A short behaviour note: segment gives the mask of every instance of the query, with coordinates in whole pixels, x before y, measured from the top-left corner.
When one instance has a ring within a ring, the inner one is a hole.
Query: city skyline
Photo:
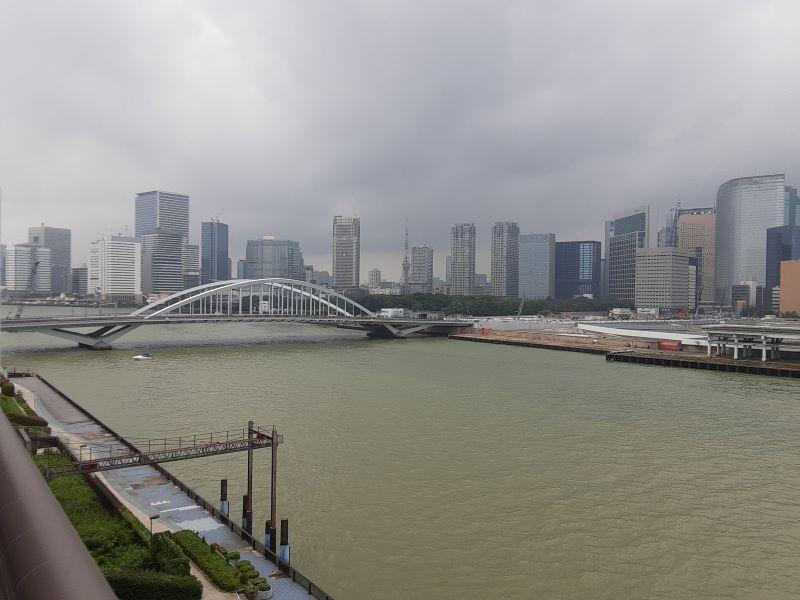
[[[720,2],[675,2],[660,6],[586,6],[566,20],[560,5],[499,7],[477,3],[454,20],[446,4],[430,4],[408,13],[392,2],[366,10],[346,2],[325,18],[303,5],[252,7],[246,20],[232,19],[222,7],[180,4],[113,7],[105,4],[42,7],[23,2],[8,7],[5,24],[45,22],[41,28],[4,28],[3,70],[12,84],[0,100],[5,133],[0,139],[3,239],[7,245],[24,241],[13,236],[38,223],[73,229],[73,252],[104,235],[134,231],[129,199],[138,191],[158,188],[192,195],[191,236],[199,244],[199,223],[219,214],[230,227],[232,255],[238,258],[247,240],[270,234],[303,242],[306,260],[323,268],[330,263],[326,231],[333,214],[359,215],[363,224],[363,266],[379,266],[390,279],[399,278],[397,253],[402,247],[401,215],[409,214],[410,244],[429,244],[436,249],[436,272],[442,274],[452,221],[476,222],[478,270],[488,272],[489,229],[494,221],[516,221],[524,232],[556,232],[564,240],[603,240],[601,224],[610,214],[644,203],[666,210],[680,199],[685,206],[710,206],[720,183],[743,174],[784,172],[796,182],[800,124],[794,115],[800,101],[799,62],[792,45],[800,5],[783,0],[766,10]],[[263,35],[278,23],[293,35]]]

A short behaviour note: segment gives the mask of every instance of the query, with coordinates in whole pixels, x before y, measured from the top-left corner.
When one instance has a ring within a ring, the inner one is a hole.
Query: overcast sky
[[[663,211],[680,199],[684,205],[713,205],[717,186],[728,178],[785,171],[791,183],[800,183],[800,4],[797,0],[539,1],[305,1],[265,2],[135,1],[59,2],[0,0],[0,185],[2,189],[2,238],[8,244],[26,240],[28,226],[40,223],[73,229],[73,263],[85,262],[87,243],[104,234],[132,229],[134,193],[159,188],[191,195],[192,236],[199,239],[199,222],[219,213],[231,228],[231,256],[242,256],[245,239],[271,234],[300,241],[308,264],[330,268],[331,217],[337,213],[362,217],[362,280],[373,265],[384,269],[384,278],[399,279],[404,216],[408,216],[411,243],[432,243],[442,272],[451,222],[475,221],[479,240],[478,271],[488,271],[488,237],[494,220],[517,220],[523,232],[555,232],[559,240],[602,239],[603,221],[613,212],[649,202]]]

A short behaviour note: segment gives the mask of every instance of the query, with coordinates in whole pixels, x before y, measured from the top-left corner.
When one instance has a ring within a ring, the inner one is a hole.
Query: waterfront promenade
[[[262,575],[269,577],[275,600],[300,600],[309,598],[309,591],[279,570],[276,564],[251,548],[242,538],[210,511],[202,507],[185,491],[168,479],[154,466],[142,466],[110,471],[89,476],[99,478],[121,503],[125,505],[145,526],[150,527],[150,516],[158,514],[159,518],[154,521],[154,530],[176,532],[185,529],[195,531],[209,543],[216,542],[231,551],[239,551],[243,559],[249,560]],[[32,377],[14,377],[13,382],[31,407],[49,423],[53,434],[59,437],[72,448],[116,443],[120,441],[115,435],[77,408],[45,381]],[[236,598],[236,594],[221,592],[199,574],[204,587],[204,599]],[[193,568],[197,577],[199,572]]]

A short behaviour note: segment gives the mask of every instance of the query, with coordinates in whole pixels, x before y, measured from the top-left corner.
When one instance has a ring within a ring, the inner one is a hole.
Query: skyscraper
[[[71,289],[71,229],[47,227],[42,224],[38,227],[30,227],[28,231],[28,243],[47,248],[51,250],[51,275],[50,292],[54,294],[69,293]]]
[[[715,252],[715,285],[717,302],[730,306],[732,286],[743,281],[754,281],[759,286],[766,286],[766,262],[767,228],[785,225],[787,202],[785,174],[775,174],[733,179],[721,185],[717,194],[717,206]]]
[[[141,300],[142,290],[142,275],[141,244],[132,237],[126,236],[106,236],[90,244],[89,250],[88,279],[87,289],[89,294],[99,296],[102,300],[130,303],[136,303]]]
[[[185,239],[179,232],[157,229],[153,229],[141,235],[141,285],[143,293],[147,295],[168,295],[185,289],[184,274],[184,256]]]
[[[635,293],[635,307],[640,308],[656,308],[666,310],[677,310],[694,309],[695,289],[693,284],[696,277],[692,254],[673,247],[659,247],[657,248],[640,248],[636,250]]]
[[[10,295],[16,297],[23,297],[29,293],[42,295],[51,293],[52,271],[51,273],[52,251],[48,248],[35,244],[17,244],[7,248],[5,258],[6,288]],[[34,264],[36,268],[32,285],[29,285]]]
[[[519,267],[520,237],[518,224],[513,222],[497,222],[493,225],[492,232],[491,261],[491,288],[493,296],[517,298],[519,289]]]
[[[139,240],[143,234],[156,229],[178,233],[188,242],[189,236],[189,195],[156,190],[136,194],[135,202],[135,237]]]
[[[85,266],[72,268],[71,273],[71,294],[77,297],[82,297],[88,295],[88,267],[84,265]]]
[[[333,221],[332,250],[332,276],[334,289],[341,290],[350,290],[358,288],[360,283],[360,221],[359,217],[334,216]]]
[[[474,294],[475,276],[476,229],[474,223],[456,223],[451,228],[450,250],[451,264],[451,272],[450,295],[467,296]]]
[[[210,221],[201,223],[201,242],[200,246],[201,252],[201,280],[203,284],[231,279],[231,261],[229,256],[228,225],[215,218]]]
[[[555,243],[555,298],[562,299],[569,299],[580,296],[589,295],[595,298],[599,297],[601,284],[601,243],[597,241],[569,241]]]
[[[381,286],[382,274],[380,269],[374,268],[368,271],[368,289],[372,290],[379,289]]]
[[[411,248],[410,271],[410,278],[409,291],[412,293],[433,293],[433,248],[428,245],[419,245]]]
[[[135,198],[135,239],[141,242],[142,266],[142,288],[144,293],[162,295],[169,294],[185,289],[187,282],[194,282],[194,250],[185,248],[189,240],[189,195],[157,190],[137,194]]]
[[[606,255],[609,282],[608,287],[608,294],[610,298],[634,303],[635,294],[636,251],[641,248],[646,248],[650,246],[651,237],[650,232],[653,225],[651,219],[649,206],[641,206],[615,215],[613,221],[613,232],[610,236]]]
[[[247,241],[244,271],[244,279],[279,278],[295,279],[303,282],[306,278],[303,257],[299,242],[291,240],[278,240],[271,236],[265,236],[260,239]]]
[[[800,226],[794,225],[785,225],[780,227],[768,228],[767,233],[766,266],[766,281],[765,287],[767,295],[771,298],[773,288],[781,286],[781,261],[800,260]]]
[[[697,262],[697,291],[699,301],[712,303],[715,298],[715,286],[714,282],[716,217],[715,208],[682,209],[678,211],[676,232],[677,242],[677,247],[695,258]]]
[[[409,256],[408,229],[407,224],[406,225],[404,235],[404,255],[401,272],[400,285],[401,294],[406,295],[411,292],[411,262]]]
[[[183,287],[185,290],[200,285],[200,270],[201,266],[200,253],[200,246],[192,244],[184,244],[182,250]]]
[[[555,291],[555,234],[549,233],[542,234],[525,234],[519,236],[519,297],[525,299],[540,299],[553,298]]]

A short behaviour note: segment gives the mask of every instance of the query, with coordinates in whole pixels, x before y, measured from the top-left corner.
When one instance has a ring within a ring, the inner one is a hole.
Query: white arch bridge
[[[365,330],[370,337],[404,338],[413,335],[443,335],[472,327],[472,322],[458,319],[398,319],[381,317],[355,301],[331,289],[303,281],[281,278],[267,278],[251,280],[230,280],[201,285],[168,296],[126,315],[60,316],[0,319],[0,329],[7,332],[36,331],[71,341],[82,347],[94,349],[109,349],[114,341],[138,327],[145,325],[223,323],[230,322],[274,321],[344,327]]]

